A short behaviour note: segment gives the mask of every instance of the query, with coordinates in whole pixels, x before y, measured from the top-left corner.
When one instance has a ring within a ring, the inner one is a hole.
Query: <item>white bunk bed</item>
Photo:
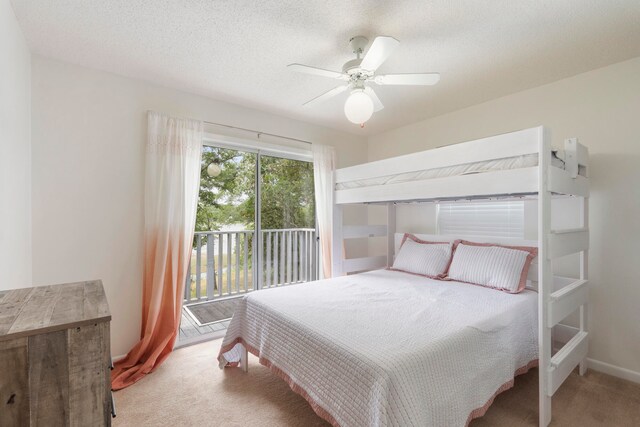
[[[588,342],[587,319],[588,290],[587,283],[589,238],[588,218],[589,181],[587,176],[588,166],[588,150],[575,139],[565,139],[564,153],[552,151],[549,133],[543,126],[524,130],[336,170],[335,175],[336,190],[334,211],[333,276],[376,269],[392,265],[396,246],[395,225],[395,207],[398,202],[436,202],[448,200],[522,197],[535,197],[538,201],[538,271],[529,277],[537,281],[538,297],[539,362],[539,425],[545,427],[551,422],[551,397],[577,365],[582,376],[587,370],[586,359]],[[387,225],[351,226],[343,225],[342,208],[345,204],[387,204]],[[558,196],[570,196],[580,198],[580,227],[566,230],[551,230],[551,198]],[[387,235],[387,255],[352,259],[343,259],[343,240],[347,239]],[[552,330],[566,317],[579,309],[580,328],[558,352],[552,353]],[[580,253],[580,273],[578,279],[554,281],[551,262],[555,259],[575,253]],[[556,290],[558,283],[565,285]]]

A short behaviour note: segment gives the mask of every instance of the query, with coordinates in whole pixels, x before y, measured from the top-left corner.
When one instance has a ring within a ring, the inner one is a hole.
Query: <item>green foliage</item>
[[[261,199],[262,229],[303,228],[315,228],[315,209],[313,181],[313,168],[312,163],[273,157],[261,156],[261,163],[262,174]]]
[[[196,219],[196,231],[211,231],[220,230],[221,226],[225,224],[242,223],[253,226],[253,201],[244,195],[253,193],[255,166],[251,166],[255,161],[255,155],[250,153],[240,153],[234,150],[230,150],[205,146],[202,155],[200,189]],[[212,163],[219,163],[222,170],[219,176],[213,178],[207,174],[207,167]]]
[[[196,231],[211,231],[220,230],[221,226],[228,224],[241,223],[248,229],[254,229],[256,154],[240,152],[233,150],[204,146],[202,156],[200,192],[196,220]],[[315,212],[313,182],[313,168],[311,163],[266,156],[261,156],[262,192],[262,229],[269,229],[315,227]],[[207,167],[212,163],[219,163],[222,170],[218,177],[210,177],[207,172]]]

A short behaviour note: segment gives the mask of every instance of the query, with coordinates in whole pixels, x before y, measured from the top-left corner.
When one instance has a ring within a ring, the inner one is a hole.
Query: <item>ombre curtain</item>
[[[141,339],[124,358],[116,363],[112,375],[112,389],[117,390],[133,384],[158,367],[171,352],[178,335],[187,269],[191,254],[199,189],[202,139],[202,121],[174,118],[154,112],[149,112],[146,152],[145,187],[144,271]]]
[[[312,144],[313,160],[315,200],[320,244],[323,278],[332,278],[332,250],[333,228],[334,183],[334,171],[336,168],[336,157],[334,148],[332,147],[319,144]]]

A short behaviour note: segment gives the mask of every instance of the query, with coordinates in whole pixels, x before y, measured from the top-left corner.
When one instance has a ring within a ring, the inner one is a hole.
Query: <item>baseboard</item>
[[[640,372],[633,371],[625,368],[620,367],[604,362],[588,358],[587,357],[588,368],[603,373],[640,384]]]
[[[114,363],[126,357],[126,354],[122,354],[124,355],[113,356],[112,359],[112,360]]]

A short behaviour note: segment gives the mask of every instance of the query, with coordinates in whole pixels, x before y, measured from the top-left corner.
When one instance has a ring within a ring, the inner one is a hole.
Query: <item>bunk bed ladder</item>
[[[538,286],[539,296],[539,421],[540,427],[547,427],[551,420],[551,398],[571,372],[578,366],[580,375],[584,375],[587,369],[586,360],[588,345],[587,316],[588,290],[588,251],[589,243],[588,220],[588,193],[581,196],[581,223],[579,228],[553,231],[550,229],[551,219],[551,195],[549,179],[554,177],[549,173],[550,153],[549,135],[542,133],[540,137],[538,220],[539,244],[539,256],[538,267],[539,282]],[[576,253],[580,253],[580,275],[578,279],[557,291],[553,290],[553,278],[552,261],[557,258]],[[569,315],[578,309],[580,313],[580,329],[556,354],[552,355],[552,329]]]

